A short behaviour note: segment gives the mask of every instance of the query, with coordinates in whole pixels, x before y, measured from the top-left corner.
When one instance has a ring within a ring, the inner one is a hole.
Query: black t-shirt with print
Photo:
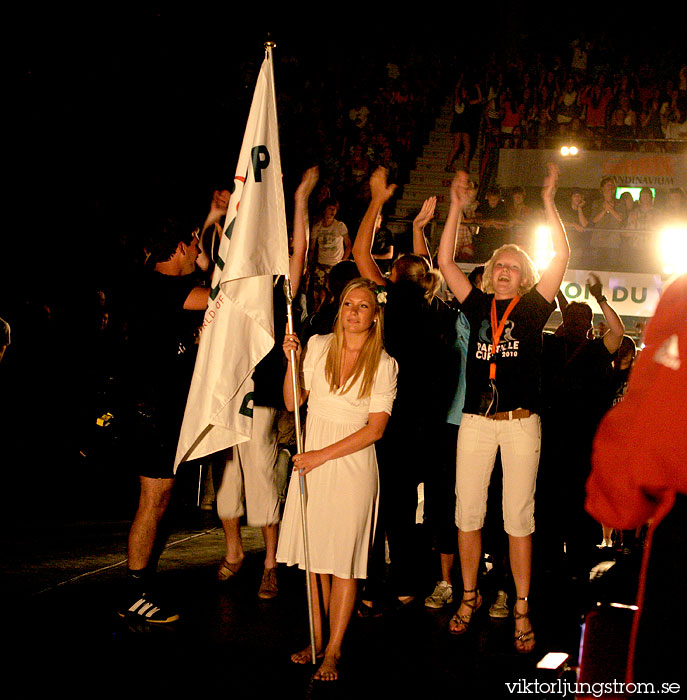
[[[556,303],[549,302],[534,288],[525,294],[512,310],[506,323],[493,361],[497,365],[495,382],[498,393],[497,411],[507,411],[521,408],[540,413],[542,342],[542,331]],[[483,394],[489,391],[489,368],[492,361],[491,352],[492,333],[490,316],[493,294],[487,294],[474,287],[460,307],[470,323],[470,337],[468,349],[466,398],[463,413],[483,413]],[[497,317],[500,321],[511,300],[496,300]]]

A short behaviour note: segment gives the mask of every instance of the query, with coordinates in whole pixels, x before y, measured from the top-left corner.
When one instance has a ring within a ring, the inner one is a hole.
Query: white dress
[[[340,578],[366,578],[368,553],[373,538],[378,499],[378,472],[374,444],[352,454],[326,462],[305,475],[307,501],[306,514],[310,555],[310,569],[312,573],[332,574]],[[390,414],[396,391],[397,364],[388,354],[382,352],[371,395],[363,399],[358,398],[359,379],[346,393],[332,393],[324,373],[325,359],[332,335],[316,335],[309,340],[302,359],[302,376],[305,389],[309,391],[304,450],[308,451],[327,447],[367,425],[369,413],[385,412]],[[305,569],[302,527],[299,473],[293,470],[286,501],[277,550],[277,561]]]

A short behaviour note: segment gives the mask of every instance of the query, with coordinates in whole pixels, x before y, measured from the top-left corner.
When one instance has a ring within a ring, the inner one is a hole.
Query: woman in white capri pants
[[[481,530],[484,522],[489,482],[498,447],[502,457],[504,526],[509,538],[509,553],[516,594],[514,610],[516,651],[526,653],[533,651],[535,640],[529,614],[528,599],[531,579],[532,535],[534,528],[534,495],[540,448],[539,395],[542,331],[555,305],[555,296],[560,287],[570,254],[567,238],[554,204],[558,168],[551,164],[542,192],[543,205],[553,244],[553,258],[539,280],[533,263],[525,251],[514,244],[497,249],[485,267],[482,290],[475,289],[453,259],[456,231],[473,186],[465,172],[458,172],[451,186],[450,207],[438,253],[439,265],[448,285],[470,322],[471,330],[468,353],[466,398],[457,446],[456,507],[459,551],[464,589],[461,602],[449,625],[452,634],[464,634],[483,600],[476,586],[482,551]]]

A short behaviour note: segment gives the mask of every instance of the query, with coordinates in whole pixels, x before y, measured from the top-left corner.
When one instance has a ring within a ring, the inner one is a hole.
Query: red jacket
[[[586,510],[598,521],[616,529],[632,529],[654,519],[658,521],[671,509],[676,491],[687,495],[687,275],[681,275],[664,290],[655,313],[646,330],[645,346],[632,370],[625,399],[611,409],[601,422],[594,441],[591,474],[587,483]]]
[[[681,275],[664,290],[655,313],[646,330],[645,347],[632,370],[625,398],[607,413],[600,425],[594,441],[591,473],[587,483],[586,510],[601,523],[617,529],[631,529],[651,521],[646,537],[636,599],[637,611],[634,617],[629,643],[626,674],[626,682],[633,682],[635,657],[646,601],[647,570],[650,565],[654,531],[661,520],[673,507],[676,493],[687,494],[687,275]]]

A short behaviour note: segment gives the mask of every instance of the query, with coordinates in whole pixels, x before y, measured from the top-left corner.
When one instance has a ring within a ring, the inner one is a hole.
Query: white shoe
[[[425,606],[429,608],[438,609],[453,602],[452,585],[446,581],[440,581],[437,584],[432,594],[425,599]]]
[[[495,618],[506,618],[509,614],[509,609],[507,603],[508,596],[503,590],[499,590],[496,599],[489,609],[489,616]]]
[[[596,545],[598,549],[608,548],[612,548],[613,544],[613,543],[611,539],[604,539],[601,544]]]

